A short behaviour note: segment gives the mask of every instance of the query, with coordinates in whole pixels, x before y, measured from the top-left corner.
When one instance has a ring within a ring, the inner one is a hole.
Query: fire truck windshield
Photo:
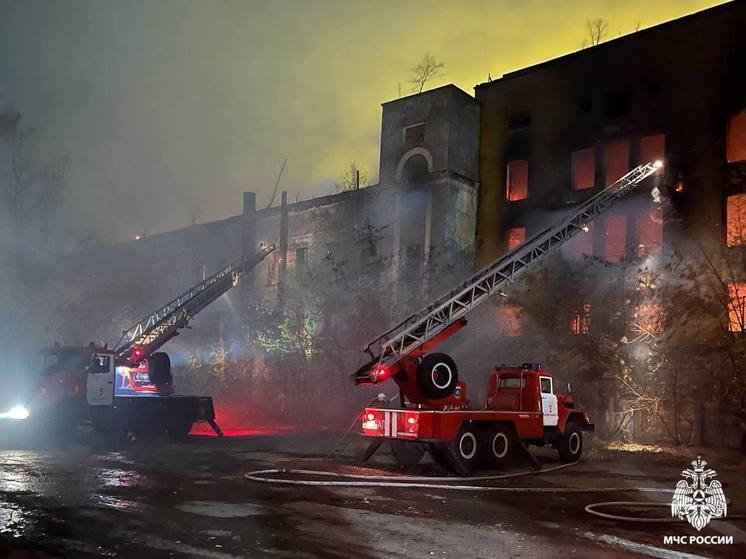
[[[56,371],[78,371],[83,369],[89,364],[90,358],[90,353],[82,349],[72,348],[74,349],[61,349],[42,353],[38,369],[47,374]]]

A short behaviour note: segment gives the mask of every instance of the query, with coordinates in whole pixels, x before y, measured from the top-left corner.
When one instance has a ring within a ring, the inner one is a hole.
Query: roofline
[[[384,106],[404,101],[419,96],[429,95],[442,90],[452,90],[462,94],[467,97],[472,101],[477,102],[475,98],[470,94],[452,83],[450,83],[442,86],[424,91],[420,93],[416,93],[381,103],[382,106]]]
[[[576,57],[586,56],[592,53],[596,53],[601,50],[615,47],[622,43],[638,38],[640,34],[651,34],[677,25],[697,18],[709,16],[716,12],[734,9],[740,6],[740,1],[730,0],[717,5],[695,12],[646,28],[617,37],[593,46],[574,51],[567,54],[503,74],[500,78],[478,84],[474,88],[475,90],[488,87],[513,78],[522,76],[555,64],[563,63]]]

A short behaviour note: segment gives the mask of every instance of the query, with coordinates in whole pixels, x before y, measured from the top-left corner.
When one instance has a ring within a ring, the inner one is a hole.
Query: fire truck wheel
[[[502,465],[510,458],[513,453],[514,447],[514,437],[511,429],[505,425],[497,424],[489,427],[485,432],[484,442],[486,449],[487,462],[490,466],[497,467]]]
[[[179,441],[185,441],[188,437],[193,425],[191,421],[174,421],[167,427],[168,434],[171,439]]]
[[[442,353],[432,353],[425,356],[421,361],[417,369],[417,381],[420,387],[427,397],[434,399],[438,399],[445,398],[452,394],[456,387],[458,382],[458,372],[456,364],[452,358],[446,354]]]
[[[461,476],[469,476],[479,465],[482,459],[482,454],[481,435],[477,426],[470,423],[465,423],[461,428],[455,440],[450,443],[446,448],[448,457],[452,471]]]
[[[582,433],[576,423],[570,421],[567,425],[564,433],[559,438],[557,448],[560,460],[565,463],[574,462],[580,459],[583,447]]]
[[[412,442],[395,440],[390,440],[390,448],[393,455],[398,466],[403,467],[411,467],[419,464],[423,457],[426,449],[424,444]]]
[[[168,354],[164,352],[155,352],[149,358],[149,370],[148,374],[151,382],[156,385],[160,385],[167,384],[171,378],[171,363]]]

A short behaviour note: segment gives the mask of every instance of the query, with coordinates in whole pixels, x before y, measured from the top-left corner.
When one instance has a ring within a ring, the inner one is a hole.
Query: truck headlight
[[[25,407],[21,405],[13,407],[6,412],[0,414],[0,418],[4,418],[18,420],[24,420],[28,418],[30,414],[29,410]]]

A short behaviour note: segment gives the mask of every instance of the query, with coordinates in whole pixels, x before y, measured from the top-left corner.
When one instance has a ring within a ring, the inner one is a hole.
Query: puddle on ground
[[[13,503],[5,502],[0,507],[0,536],[10,536],[16,538],[23,537],[27,532],[29,520],[26,512],[19,506]]]
[[[217,518],[235,518],[262,515],[260,514],[266,514],[266,507],[250,503],[230,503],[210,501],[189,501],[175,507],[179,510],[189,513]]]

